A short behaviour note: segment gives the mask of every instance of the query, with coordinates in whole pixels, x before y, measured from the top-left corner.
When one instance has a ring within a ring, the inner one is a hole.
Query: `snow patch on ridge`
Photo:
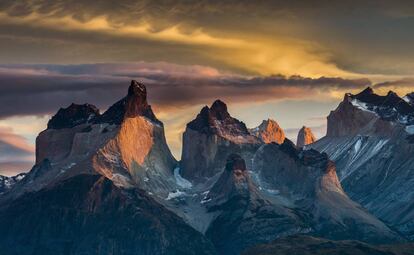
[[[369,112],[376,114],[374,111],[369,110],[368,104],[364,102],[360,101],[356,99],[353,99],[349,102],[351,102],[351,104],[361,110]]]
[[[414,134],[414,125],[409,125],[411,126],[406,126],[405,131],[409,134]]]
[[[361,139],[357,139],[359,140],[354,144],[354,149],[355,153],[358,153],[361,148],[362,144],[362,143]]]
[[[177,167],[174,170],[174,175],[177,185],[181,187],[186,189],[190,189],[192,187],[192,183],[186,179],[181,176],[179,172],[181,168]]]
[[[177,190],[173,192],[169,192],[169,193],[166,199],[164,200],[169,200],[181,197],[185,195],[186,195],[186,193],[177,189]]]

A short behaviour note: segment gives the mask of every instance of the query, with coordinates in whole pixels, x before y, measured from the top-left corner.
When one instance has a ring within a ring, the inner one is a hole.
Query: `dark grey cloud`
[[[0,65],[0,118],[4,118],[18,115],[38,115],[54,113],[59,107],[66,106],[73,102],[78,103],[92,103],[103,109],[125,95],[126,89],[131,79],[137,79],[147,84],[151,103],[162,107],[176,106],[181,107],[196,104],[208,104],[217,97],[235,102],[248,102],[252,100],[273,100],[287,98],[300,98],[305,95],[309,98],[309,92],[357,89],[370,85],[369,80],[364,79],[352,80],[323,77],[316,79],[306,78],[298,76],[287,77],[283,76],[256,77],[236,75],[221,73],[214,69],[200,66],[186,66],[164,63],[141,63],[70,65]]]
[[[382,82],[377,84],[375,84],[374,89],[377,88],[379,89],[384,88],[414,88],[414,78],[406,78],[402,79],[398,79],[400,80]]]

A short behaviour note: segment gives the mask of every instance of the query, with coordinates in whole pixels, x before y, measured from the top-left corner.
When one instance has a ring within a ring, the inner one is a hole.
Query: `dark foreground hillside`
[[[335,241],[308,236],[298,235],[295,236],[287,237],[276,240],[269,244],[263,244],[249,249],[242,254],[245,255],[312,255],[316,254],[321,255],[409,255],[414,254],[414,244],[411,243],[407,244],[401,244],[377,246],[370,245],[359,241]]]

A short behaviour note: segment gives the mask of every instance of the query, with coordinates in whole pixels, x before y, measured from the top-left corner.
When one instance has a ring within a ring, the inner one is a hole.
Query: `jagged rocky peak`
[[[298,148],[301,148],[316,141],[316,139],[312,132],[312,130],[308,127],[304,126],[299,130],[297,138],[297,142],[296,144]]]
[[[187,128],[203,133],[208,134],[214,134],[229,139],[236,138],[240,136],[249,138],[250,134],[246,126],[243,122],[238,120],[230,115],[227,109],[227,105],[220,100],[216,100],[211,106],[210,108],[207,106],[203,107],[202,109],[195,119],[187,124]]]
[[[403,97],[403,101],[404,100],[411,105],[414,105],[414,92],[410,92],[412,93],[409,93]]]
[[[61,108],[51,119],[48,123],[48,129],[55,129],[72,128],[79,125],[89,123],[106,123],[120,125],[125,118],[132,118],[138,116],[143,116],[147,118],[158,125],[163,125],[156,117],[147,101],[147,93],[145,85],[134,80],[132,80],[128,90],[127,96],[123,98],[110,107],[107,111],[100,115],[98,108],[96,106],[89,104],[77,105],[79,104],[72,104],[66,108]]]
[[[257,137],[262,141],[265,143],[277,142],[275,143],[281,144],[284,142],[285,138],[285,134],[283,130],[275,120],[271,119],[266,119],[268,120],[263,120],[261,124],[257,127],[256,128],[250,129],[250,132]]]
[[[145,85],[134,80],[132,80],[128,90],[127,96],[123,98],[110,107],[97,121],[98,123],[121,124],[125,118],[132,118],[138,116],[143,116],[147,118],[158,125],[162,125],[162,122],[158,120],[153,112],[151,107],[147,101],[147,93]]]
[[[413,116],[414,114],[414,107],[405,100],[397,95],[395,92],[391,91],[388,92],[386,96],[376,95],[372,88],[369,87],[361,92],[355,95],[349,95],[352,104],[363,110],[366,110],[374,112],[382,118],[386,120],[397,121],[403,124],[407,124],[408,121],[413,122],[414,120]]]
[[[250,134],[245,124],[229,114],[226,104],[219,100],[217,100],[209,107],[205,105],[195,119],[188,123],[185,131],[183,135],[183,148],[181,164],[182,173],[185,178],[198,182],[203,182],[217,174],[222,172],[226,162],[227,156],[233,153],[238,153],[248,162],[262,142],[256,137]]]
[[[359,134],[366,135],[387,135],[401,133],[401,130],[406,126],[414,125],[414,106],[408,103],[406,96],[404,99],[400,97],[394,92],[390,91],[385,96],[377,95],[372,88],[369,87],[359,93],[354,95],[349,93],[345,95],[344,99],[335,110],[330,113],[328,117],[327,137],[354,136]]]
[[[147,93],[144,85],[133,80],[128,89],[127,95],[112,106],[103,115],[98,115],[97,109],[89,105],[80,106],[72,105],[67,109],[61,110],[51,121],[52,125],[58,117],[64,121],[71,120],[65,129],[48,129],[41,132],[36,139],[36,166],[31,172],[38,168],[42,170],[34,177],[33,184],[22,186],[21,191],[30,186],[39,189],[45,185],[59,181],[80,174],[101,174],[114,181],[116,185],[126,187],[138,186],[155,194],[159,192],[160,197],[168,193],[169,189],[176,185],[173,181],[172,174],[177,162],[171,153],[166,142],[163,124],[156,118],[147,101]],[[50,167],[41,163],[47,159],[50,163]],[[72,119],[64,116],[80,116]]]
[[[219,120],[224,120],[228,118],[231,118],[230,114],[228,113],[227,106],[224,102],[218,99],[214,102],[213,103],[210,109],[212,111],[210,111],[212,115],[213,116]]]
[[[100,116],[99,111],[97,107],[93,105],[89,104],[83,104],[81,105],[72,103],[71,105],[66,108],[61,108],[49,121],[47,125],[47,129],[56,129],[71,128],[78,125],[84,124],[90,122]]]

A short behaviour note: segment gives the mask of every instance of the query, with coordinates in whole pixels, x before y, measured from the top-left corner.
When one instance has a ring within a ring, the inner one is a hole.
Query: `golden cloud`
[[[61,16],[50,14],[42,14],[35,12],[25,16],[11,16],[4,12],[0,12],[0,22],[7,24],[21,25],[34,28],[38,27],[67,32],[76,31],[104,34],[108,36],[162,42],[160,43],[179,45],[186,47],[190,46],[201,47],[197,53],[208,59],[219,62],[232,68],[236,68],[251,73],[264,75],[277,74],[293,75],[297,74],[309,77],[332,76],[339,76],[346,77],[357,76],[356,74],[342,70],[333,63],[330,56],[323,47],[313,42],[285,37],[269,38],[253,36],[249,37],[219,36],[211,34],[200,28],[194,29],[190,31],[181,29],[186,24],[179,24],[155,31],[152,25],[144,20],[134,24],[116,23],[112,22],[105,16],[98,16],[85,21],[81,21],[70,16]]]

